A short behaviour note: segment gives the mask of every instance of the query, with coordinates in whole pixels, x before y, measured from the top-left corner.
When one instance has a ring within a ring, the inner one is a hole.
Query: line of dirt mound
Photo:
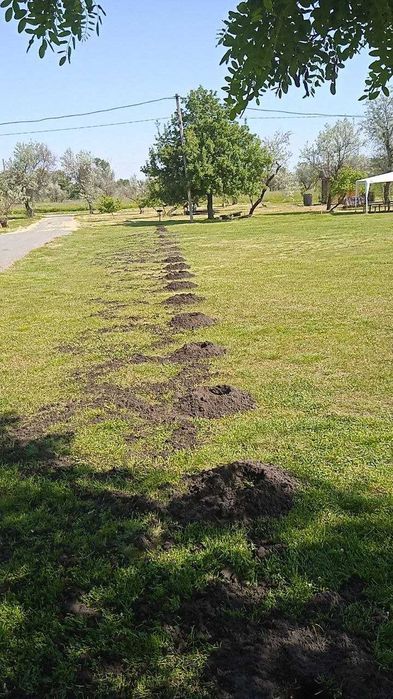
[[[211,342],[207,341],[201,341],[184,345],[171,354],[169,358],[170,362],[189,362],[215,358],[222,356],[226,353],[226,349]]]
[[[192,305],[201,302],[205,299],[192,293],[183,293],[181,294],[177,294],[170,297],[164,301],[164,305]]]
[[[185,270],[183,271],[179,271],[169,272],[163,276],[165,279],[170,281],[171,280],[178,280],[189,279],[195,277],[195,274],[189,272]]]
[[[198,387],[180,399],[178,405],[180,412],[193,417],[214,418],[219,418],[239,412],[244,412],[255,408],[255,402],[249,393],[240,389],[227,385],[218,385],[210,387]]]
[[[183,281],[179,280],[181,281],[173,281],[168,284],[165,286],[165,290],[172,291],[176,291],[186,289],[193,289],[197,288],[198,284],[188,281]]]
[[[249,524],[259,517],[277,517],[287,513],[292,506],[297,483],[293,478],[277,467],[257,462],[249,461],[245,462],[236,462],[215,468],[185,478],[188,488],[186,493],[172,499],[168,507],[169,514],[183,524],[201,521],[221,524],[237,522]]]
[[[212,325],[216,323],[216,319],[207,316],[202,313],[195,312],[193,313],[189,313],[179,314],[173,317],[170,322],[171,327],[177,330],[197,329],[203,327],[207,327]]]
[[[393,683],[387,675],[379,670],[370,650],[362,639],[333,629],[323,629],[320,625],[272,618],[258,623],[250,620],[253,609],[257,611],[258,598],[263,594],[263,590],[256,589],[253,593],[236,582],[225,583],[212,583],[202,591],[195,592],[191,599],[183,604],[180,610],[180,643],[185,643],[184,633],[205,637],[210,644],[217,647],[211,654],[204,671],[204,680],[215,685],[211,696],[223,699],[337,699],[387,699],[393,696]]]

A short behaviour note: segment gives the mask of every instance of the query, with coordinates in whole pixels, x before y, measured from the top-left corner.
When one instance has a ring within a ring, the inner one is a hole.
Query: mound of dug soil
[[[336,699],[387,699],[392,696],[393,685],[387,674],[380,672],[363,639],[332,629],[323,630],[322,626],[273,618],[262,624],[253,622],[240,613],[252,609],[253,601],[239,585],[214,583],[196,594],[181,608],[181,628],[189,633],[197,631],[208,637],[210,643],[220,645],[209,658],[204,674],[207,681],[215,683],[214,696],[220,699],[315,699]]]
[[[212,583],[204,590],[196,592],[190,600],[182,605],[180,615],[182,632],[203,634],[213,644],[219,646],[209,658],[204,674],[205,679],[215,684],[212,696],[222,699],[334,699],[389,699],[393,694],[393,680],[380,670],[363,640],[355,636],[317,625],[271,618],[264,622],[256,623],[247,618],[258,603],[258,596],[263,596],[263,590],[258,588],[253,592],[234,582],[228,583]]]
[[[176,271],[167,273],[164,278],[168,280],[177,280],[188,279],[196,276],[192,273],[188,272],[185,270],[183,271]]]
[[[195,329],[210,326],[216,323],[216,320],[203,314],[204,313],[193,312],[195,313],[189,313],[179,314],[173,317],[170,322],[170,325],[174,328],[178,330],[187,329]]]
[[[208,418],[218,418],[239,412],[244,412],[255,407],[255,402],[251,396],[247,392],[228,385],[219,385],[210,387],[199,387],[183,397],[179,401],[179,408],[181,412],[190,416]]]
[[[169,272],[178,271],[189,270],[191,265],[181,262],[178,263],[172,263],[165,265],[165,270]]]
[[[183,281],[179,280],[181,281],[173,281],[166,285],[165,289],[169,291],[176,291],[186,289],[192,289],[197,288],[198,285],[192,282],[188,281]]]
[[[181,263],[186,261],[184,257],[180,255],[171,255],[167,257],[164,260],[165,263]]]
[[[288,512],[292,505],[297,482],[283,471],[275,466],[250,461],[248,462],[236,462],[199,473],[185,478],[189,488],[186,493],[174,498],[167,508],[172,517],[184,524],[200,521],[208,521],[220,524],[236,522],[247,524],[259,517],[277,517]]]
[[[182,294],[177,294],[168,298],[163,303],[170,306],[175,305],[190,305],[195,304],[204,300],[204,298],[196,295],[192,293],[184,293]]]
[[[223,356],[227,352],[225,348],[208,341],[191,343],[184,345],[170,355],[169,359],[173,362],[184,362],[196,360],[196,361]]]

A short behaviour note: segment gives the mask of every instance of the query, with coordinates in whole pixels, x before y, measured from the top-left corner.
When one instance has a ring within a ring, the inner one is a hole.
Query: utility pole
[[[189,184],[187,170],[187,163],[185,151],[185,143],[184,130],[180,98],[178,94],[175,95],[179,125],[180,137],[181,141],[183,161],[185,176],[187,184],[188,203],[189,213],[189,217],[191,224],[193,221],[193,204],[190,185]]]

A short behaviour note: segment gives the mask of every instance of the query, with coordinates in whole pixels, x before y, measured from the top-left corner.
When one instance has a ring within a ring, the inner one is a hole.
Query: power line
[[[169,119],[169,117],[159,117],[155,118],[151,118],[131,121],[116,122],[101,124],[89,125],[51,129],[40,130],[19,132],[5,133],[0,133],[0,137],[3,136],[31,135],[36,134],[70,131],[90,129],[95,129],[104,127],[113,126],[133,124],[151,122],[155,122]]]
[[[323,116],[325,117],[314,115],[297,116],[293,116],[287,115],[289,116],[278,116],[256,117],[246,117],[247,121],[254,120],[278,120],[299,119],[314,119],[325,118],[326,115]]]
[[[0,126],[34,123],[38,123],[51,120],[57,120],[76,117],[87,116],[121,110],[144,105],[156,103],[168,100],[174,100],[175,96],[171,96],[130,104],[117,106],[91,111],[81,113],[77,113],[44,117],[36,119],[29,119],[4,122],[0,123]]]
[[[247,107],[246,111],[253,111],[271,113],[285,114],[290,115],[297,115],[301,117],[336,117],[359,118],[363,118],[363,115],[359,114],[335,114],[321,113],[307,112],[291,111],[279,109],[268,109]]]

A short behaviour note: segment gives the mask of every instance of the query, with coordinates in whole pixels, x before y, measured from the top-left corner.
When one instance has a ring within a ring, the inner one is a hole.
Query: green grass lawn
[[[217,325],[168,337],[169,310],[162,302],[171,294],[163,289],[161,249],[154,225],[113,221],[88,225],[36,252],[0,276],[0,475],[1,541],[0,673],[3,696],[182,698],[247,696],[224,692],[209,663],[220,654],[221,639],[198,620],[184,621],[188,602],[216,583],[240,591],[246,601],[230,610],[228,622],[223,623],[222,641],[229,643],[226,625],[248,621],[253,629],[273,616],[294,625],[348,634],[369,649],[384,674],[393,668],[393,589],[391,417],[392,237],[389,216],[266,215],[239,222],[206,224],[168,223],[168,229],[179,244],[205,300],[182,311],[199,311],[218,319]],[[173,491],[186,489],[184,475],[249,459],[276,465],[298,481],[293,510],[279,519],[260,518],[247,525],[203,522],[180,525],[167,511],[142,506],[133,495],[165,504]],[[228,384],[248,391],[256,401],[256,409],[216,420],[196,419],[197,439],[194,448],[172,449],[170,440],[175,425],[172,409],[188,380],[187,372],[195,372],[201,383]],[[210,370],[154,361],[131,363],[134,354],[162,356],[194,340],[209,340],[228,349],[226,355],[212,362]],[[346,605],[311,612],[310,600],[327,591],[342,594]],[[324,697],[350,697],[338,676],[327,676],[317,676]],[[292,690],[285,686],[278,698],[305,697],[297,673]],[[268,556],[257,555],[257,539],[267,541]],[[255,604],[249,607],[254,591],[263,589]],[[289,680],[292,669],[283,661]],[[356,592],[344,594],[345,584]]]

